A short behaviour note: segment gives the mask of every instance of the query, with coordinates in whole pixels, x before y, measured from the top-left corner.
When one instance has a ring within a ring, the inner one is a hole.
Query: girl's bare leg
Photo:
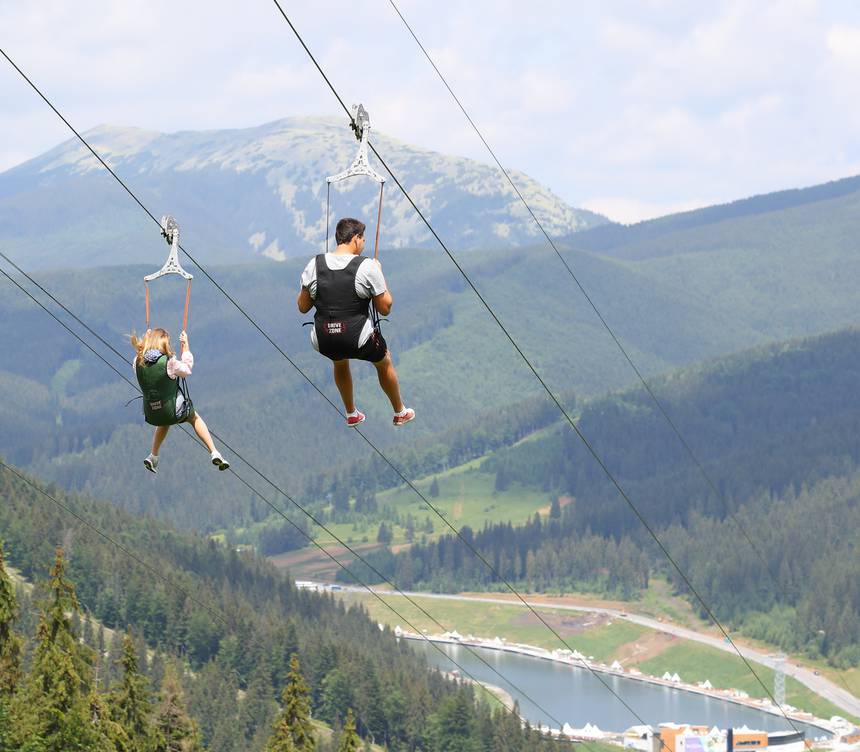
[[[194,429],[198,436],[203,442],[211,453],[216,451],[214,444],[207,426],[203,419],[199,414],[195,413],[194,418],[190,421]]]
[[[157,426],[155,429],[152,444],[151,454],[158,457],[160,447],[167,435],[170,426]]]

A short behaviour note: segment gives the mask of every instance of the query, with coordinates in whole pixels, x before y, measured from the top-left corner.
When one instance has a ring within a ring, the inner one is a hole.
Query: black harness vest
[[[359,348],[358,343],[363,328],[370,315],[370,299],[360,298],[355,290],[355,278],[360,265],[366,258],[362,256],[355,256],[343,270],[330,270],[325,261],[325,254],[318,254],[316,258],[316,290],[314,324],[320,353],[333,360],[340,360],[352,357]]]

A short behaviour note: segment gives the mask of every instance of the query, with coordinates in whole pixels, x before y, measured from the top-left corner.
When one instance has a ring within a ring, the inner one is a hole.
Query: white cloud
[[[835,59],[851,66],[860,66],[860,26],[837,25],[830,28],[827,34],[826,45],[828,50]]]
[[[276,238],[262,251],[262,255],[276,261],[282,261],[286,260],[286,254],[279,247],[278,239]]]
[[[401,0],[401,9],[504,164],[524,171],[575,204],[598,195],[641,204],[618,212],[629,218],[705,195],[722,200],[852,172],[860,161],[856,130],[860,122],[860,10],[853,2],[800,0],[764,4],[740,0],[705,5],[677,0],[622,0],[606,5],[534,0],[526,7],[512,0],[478,0],[449,6],[444,14],[432,0]],[[73,4],[52,0],[42,3],[0,3],[0,28],[15,30],[4,47],[81,130],[105,122],[163,131],[251,126],[290,115],[343,116],[336,102],[272,3],[237,5],[229,0],[127,0],[81,0]],[[348,104],[363,100],[378,131],[423,147],[489,161],[489,156],[391,8],[377,0],[332,0],[328,3],[294,3],[286,10]],[[69,138],[69,133],[6,64],[0,66],[1,170]]]
[[[278,94],[285,94],[301,89],[305,84],[306,78],[293,68],[288,66],[281,66],[269,67],[261,65],[260,67],[246,67],[230,75],[225,84],[225,90],[235,95],[248,96],[272,96]]]
[[[266,237],[266,233],[262,231],[259,231],[252,234],[248,239],[249,244],[255,252],[258,252],[261,246],[265,243]]]
[[[596,196],[583,202],[582,207],[601,214],[614,221],[626,224],[630,224],[674,213],[681,212],[703,207],[715,202],[713,199],[696,199],[662,202],[651,202],[634,197],[614,196]]]
[[[561,113],[569,111],[574,99],[574,91],[569,80],[565,79],[556,73],[536,70],[529,70],[519,76],[517,83],[520,91],[520,105],[534,116],[551,113]]]

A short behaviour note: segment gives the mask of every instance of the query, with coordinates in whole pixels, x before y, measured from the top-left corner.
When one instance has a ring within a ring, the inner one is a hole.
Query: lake
[[[671,721],[724,728],[745,726],[764,731],[793,730],[785,718],[720,699],[604,673],[599,675],[641,718],[635,716],[587,669],[521,655],[483,648],[474,648],[488,663],[523,691],[515,690],[462,645],[438,644],[441,648],[477,680],[501,687],[519,702],[521,715],[530,722],[559,727],[559,721],[580,729],[590,722],[601,729],[619,732],[642,722],[652,725]],[[455,669],[454,664],[425,642],[410,640],[413,647],[426,656],[430,665],[448,672]],[[826,731],[794,720],[794,725],[811,739],[829,735]],[[524,695],[532,697],[543,709],[530,702]]]

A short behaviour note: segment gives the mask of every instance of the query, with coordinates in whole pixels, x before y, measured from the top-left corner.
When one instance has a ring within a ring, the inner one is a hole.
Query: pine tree
[[[390,544],[393,538],[393,534],[390,526],[386,525],[386,522],[381,522],[377,534],[377,542],[386,545]]]
[[[135,752],[144,752],[151,749],[153,731],[149,718],[151,710],[148,680],[140,674],[138,668],[139,664],[134,640],[130,634],[126,634],[123,641],[123,653],[119,662],[122,672],[119,686],[110,694],[111,718],[122,727],[128,735]]]
[[[246,693],[241,705],[240,717],[247,742],[253,740],[259,729],[269,730],[277,710],[277,705],[272,695],[272,689],[271,676],[265,661],[260,661],[251,676]]]
[[[92,752],[134,752],[135,748],[122,726],[111,719],[109,709],[101,696],[93,689],[88,698],[90,722],[99,734],[99,745]]]
[[[321,705],[320,709],[322,718],[331,725],[341,721],[343,717],[343,709],[349,706],[354,702],[353,689],[348,677],[340,669],[335,668],[325,675],[322,684]]]
[[[439,484],[437,479],[434,475],[434,477],[429,488],[429,495],[433,498],[438,498],[440,493]]]
[[[461,688],[455,694],[445,698],[440,704],[437,710],[429,720],[430,733],[434,748],[443,752],[478,752],[480,746],[473,736],[473,731],[475,711],[474,696],[469,688]]]
[[[0,706],[4,706],[12,695],[20,679],[21,673],[20,660],[22,641],[20,637],[13,632],[12,625],[17,617],[18,611],[17,601],[13,584],[6,571],[2,543],[0,541]]]
[[[293,654],[290,661],[290,670],[282,696],[282,709],[275,722],[272,735],[266,748],[267,752],[313,752],[316,745],[310,714],[310,700],[308,687],[301,672],[297,655]]]
[[[506,463],[499,463],[495,476],[494,487],[494,492],[499,492],[507,490],[511,484],[511,476],[509,468]]]
[[[349,707],[343,729],[338,742],[337,752],[358,752],[361,748],[361,739],[357,733],[352,708]]]
[[[202,745],[197,724],[188,714],[185,707],[185,699],[175,668],[167,663],[154,716],[155,734],[154,752],[202,752]]]
[[[289,730],[285,725],[281,724],[279,718],[274,727],[272,736],[270,738],[264,752],[295,752],[295,746]]]
[[[89,692],[91,683],[90,650],[79,645],[72,632],[69,614],[80,613],[73,584],[66,579],[62,550],[58,548],[49,583],[49,599],[40,615],[31,670],[22,689],[12,701],[13,739],[22,751],[63,752],[103,749],[104,737],[90,717]]]
[[[196,675],[195,680],[188,685],[188,704],[189,710],[200,725],[202,743],[207,747],[226,750],[241,749],[244,744],[244,736],[240,730],[237,698],[238,688],[236,676],[232,668],[219,658],[205,665]]]
[[[10,711],[6,701],[0,699],[0,752],[13,752],[11,733],[11,720]]]

